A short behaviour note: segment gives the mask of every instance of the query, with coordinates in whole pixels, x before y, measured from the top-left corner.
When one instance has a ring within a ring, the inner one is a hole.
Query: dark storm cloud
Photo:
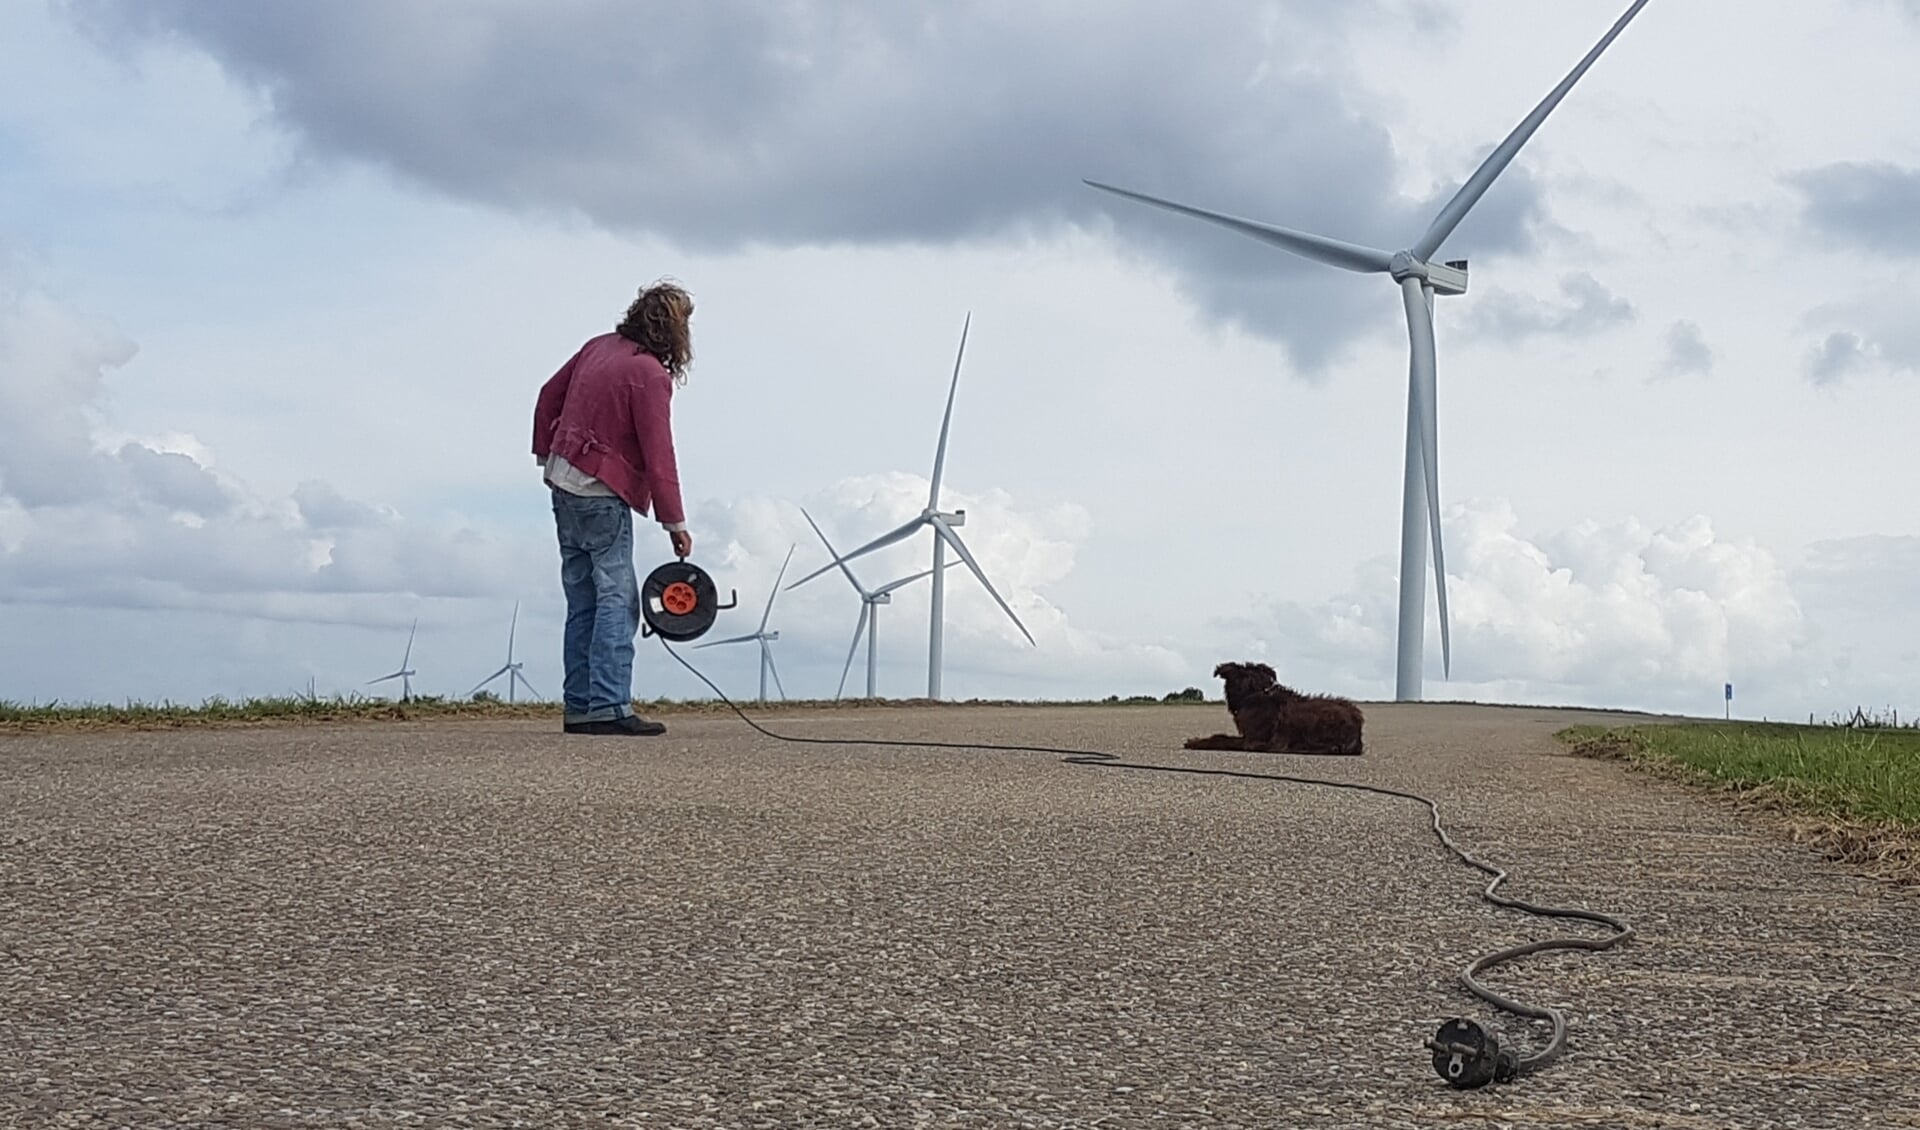
[[[454,196],[533,213],[581,213],[614,230],[657,233],[693,250],[845,243],[940,244],[1110,220],[1122,241],[1173,269],[1215,316],[1284,342],[1309,369],[1370,325],[1392,325],[1396,295],[1233,235],[1098,195],[1080,184],[1082,176],[1393,250],[1413,241],[1454,186],[1440,184],[1416,201],[1393,190],[1399,173],[1388,132],[1342,98],[1354,80],[1336,71],[1348,30],[1383,18],[1432,22],[1430,8],[1395,0],[1336,5],[1002,4],[954,8],[931,4],[816,5],[739,0],[639,7],[610,0],[515,6],[432,0],[401,4],[357,0],[312,5],[172,1],[80,0],[72,10],[99,33],[181,34],[266,93],[277,116],[318,152],[387,166]],[[1523,251],[1541,210],[1539,185],[1512,167],[1445,249],[1451,256]],[[1482,154],[1462,152],[1447,178],[1464,179]]]
[[[1920,171],[1885,163],[1838,163],[1804,171],[1789,178],[1789,182],[1804,195],[1804,219],[1817,231],[1840,242],[1875,254],[1918,255],[1920,246]]]
[[[1631,303],[1615,294],[1588,273],[1576,271],[1560,279],[1561,301],[1548,301],[1526,294],[1495,290],[1475,305],[1466,322],[1470,331],[1487,336],[1511,339],[1540,335],[1584,336],[1632,322],[1637,315]]]

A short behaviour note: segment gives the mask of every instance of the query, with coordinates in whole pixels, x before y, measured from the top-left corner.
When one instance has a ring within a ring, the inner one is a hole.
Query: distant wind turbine
[[[779,582],[783,578],[796,546],[791,547],[773,586],[759,627],[754,633],[696,645],[696,649],[706,647],[747,642],[758,642],[761,656],[759,683],[759,702],[763,704],[767,701],[767,680],[770,672],[782,699],[787,698],[780,682],[769,644],[779,639],[779,631],[767,631],[773,604],[779,590]]]
[[[1401,539],[1396,698],[1404,702],[1421,699],[1425,612],[1424,570],[1427,538],[1431,537],[1444,671],[1450,677],[1450,629],[1440,522],[1437,469],[1437,390],[1433,309],[1434,295],[1463,295],[1467,288],[1467,261],[1434,262],[1438,250],[1565,95],[1648,2],[1636,0],[1586,56],[1503,141],[1436,215],[1424,233],[1407,249],[1391,252],[1214,212],[1089,180],[1093,188],[1219,225],[1309,259],[1354,272],[1388,274],[1399,286],[1409,330],[1411,352]]]
[[[536,701],[543,698],[522,675],[523,663],[515,662],[513,658],[515,633],[517,629],[517,618],[518,602],[516,602],[510,627],[509,643],[505,665],[481,682],[468,694],[471,697],[492,682],[504,675],[508,677],[508,703],[515,702],[515,682],[527,689]]]
[[[395,672],[370,681],[367,685],[371,686],[397,678],[402,680],[403,688],[402,702],[410,701],[410,678],[418,672],[409,667],[411,647],[417,630],[417,617],[413,623],[400,668]]]
[[[920,515],[795,582],[791,589],[855,558],[896,543],[927,526],[934,532],[929,649],[928,698],[940,699],[943,652],[945,549],[950,546],[1033,646],[1037,646],[1030,633],[988,579],[954,528],[965,525],[965,510],[948,513],[939,510],[939,497],[955,396],[970,323],[970,312],[964,324],[934,461],[929,500]]]
[[[867,639],[867,676],[866,697],[876,698],[877,666],[876,636],[879,606],[889,604],[893,592],[931,574],[933,570],[926,570],[888,583],[875,590],[866,589],[845,563],[817,524],[803,508],[802,512],[863,602],[835,698],[843,697],[845,683],[864,631]],[[956,561],[946,563],[945,568],[960,563]]]

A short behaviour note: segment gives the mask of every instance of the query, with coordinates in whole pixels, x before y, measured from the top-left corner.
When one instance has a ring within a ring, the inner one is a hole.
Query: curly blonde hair
[[[616,328],[616,332],[636,345],[636,350],[651,353],[677,380],[684,381],[693,358],[690,323],[695,304],[690,294],[675,281],[663,279],[642,288]]]

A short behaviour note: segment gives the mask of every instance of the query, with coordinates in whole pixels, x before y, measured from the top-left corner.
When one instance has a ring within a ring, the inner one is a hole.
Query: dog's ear
[[[1219,678],[1225,678],[1229,676],[1234,668],[1239,665],[1232,663],[1224,662],[1217,665],[1213,672],[1214,677]]]
[[[1264,663],[1261,663],[1250,666],[1250,670],[1263,674],[1268,678],[1277,680],[1276,673],[1272,667]]]

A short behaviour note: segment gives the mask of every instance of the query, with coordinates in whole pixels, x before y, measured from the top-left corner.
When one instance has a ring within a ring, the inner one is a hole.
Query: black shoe
[[[629,715],[622,718],[588,722],[564,724],[564,732],[570,734],[603,735],[657,736],[666,733],[666,727],[663,723],[647,720],[635,715]]]

